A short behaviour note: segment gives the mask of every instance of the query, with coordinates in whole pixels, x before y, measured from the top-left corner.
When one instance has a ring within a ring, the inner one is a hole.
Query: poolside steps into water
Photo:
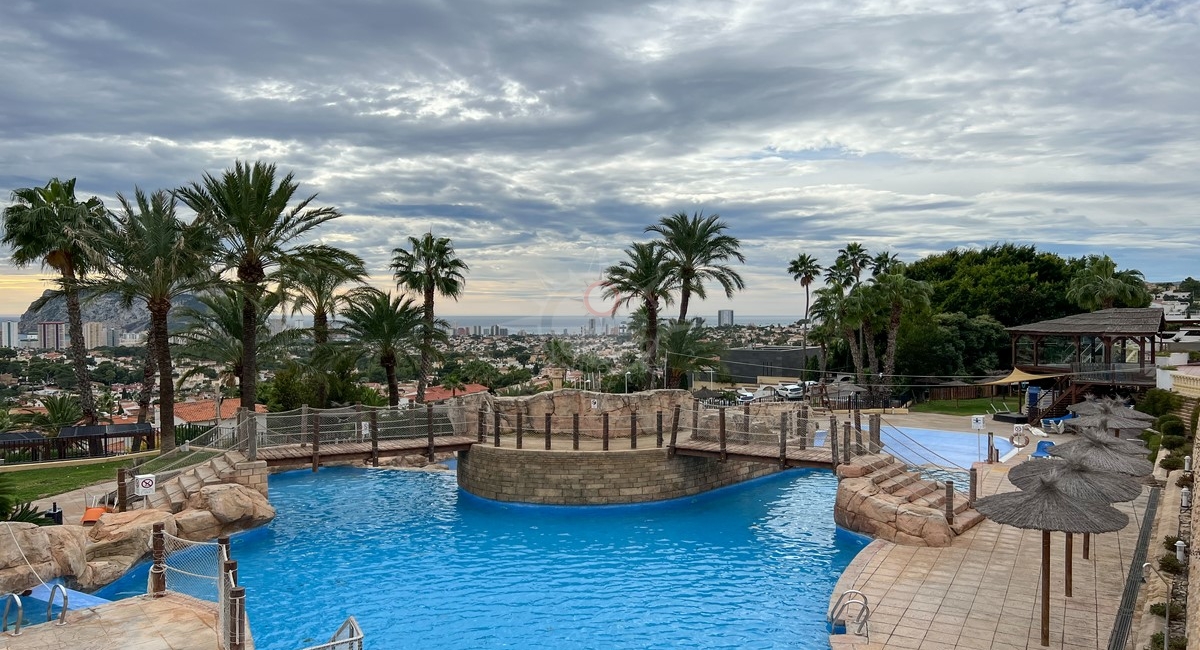
[[[922,478],[919,473],[910,471],[905,463],[888,454],[873,454],[855,458],[852,463],[862,468],[863,476],[879,487],[881,491],[920,506],[944,510],[946,503],[944,484]],[[950,528],[957,534],[961,534],[985,519],[982,515],[973,509],[966,498],[956,498],[954,505],[954,522]]]
[[[150,507],[176,513],[182,510],[190,497],[205,486],[222,483],[234,473],[236,464],[246,460],[244,455],[236,450],[215,457],[206,462],[190,468],[158,485],[155,494],[148,498]]]

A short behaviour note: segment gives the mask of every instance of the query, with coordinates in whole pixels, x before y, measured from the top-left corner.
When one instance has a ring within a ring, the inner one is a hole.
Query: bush
[[[1163,470],[1172,471],[1182,469],[1184,465],[1184,459],[1181,457],[1172,455],[1163,458],[1159,463],[1159,465]]]
[[[1176,419],[1163,422],[1157,430],[1165,436],[1176,437],[1182,439],[1186,439],[1186,428],[1182,421],[1177,418]]]
[[[1170,391],[1156,388],[1147,391],[1141,402],[1136,405],[1137,410],[1156,416],[1160,416],[1177,409],[1182,402],[1182,398]]]
[[[1162,571],[1177,575],[1183,572],[1184,568],[1183,564],[1176,557],[1174,553],[1160,555],[1159,562],[1159,567]]]
[[[1174,620],[1182,620],[1186,609],[1180,603],[1172,602],[1170,606],[1170,617]],[[1150,612],[1157,616],[1164,616],[1166,609],[1166,602],[1161,602],[1150,605]]]
[[[1194,487],[1194,473],[1186,473],[1180,475],[1176,482],[1176,486],[1181,488],[1186,487],[1191,491]]]
[[[1170,644],[1168,650],[1186,650],[1187,646],[1187,642],[1186,638],[1180,637],[1171,637]],[[1163,650],[1163,632],[1158,632],[1151,636],[1150,650]]]
[[[1181,539],[1175,535],[1170,535],[1165,537],[1163,541],[1163,545],[1165,549],[1171,552],[1175,552],[1175,543]]]
[[[1186,438],[1181,435],[1166,435],[1164,434],[1161,441],[1161,446],[1171,450],[1177,450],[1183,447],[1186,443]]]

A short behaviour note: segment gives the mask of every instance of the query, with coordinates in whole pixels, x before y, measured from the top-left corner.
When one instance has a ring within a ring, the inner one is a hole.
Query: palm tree
[[[695,372],[705,371],[719,367],[722,347],[718,342],[706,340],[704,330],[704,321],[700,318],[694,318],[686,322],[672,321],[660,333],[661,347],[666,358],[666,365],[668,369],[667,387],[680,387],[683,377]]]
[[[46,409],[46,413],[39,413],[17,414],[14,418],[15,423],[40,431],[47,437],[57,437],[61,428],[78,425],[85,418],[80,401],[76,396],[65,394],[46,397],[41,399],[42,406]]]
[[[863,382],[863,368],[862,349],[857,343],[855,332],[859,324],[854,318],[848,296],[844,288],[837,284],[819,289],[815,293],[817,298],[813,305],[814,314],[831,333],[837,333],[848,346],[852,361],[855,367],[858,381]]]
[[[465,384],[457,374],[452,373],[442,380],[441,387],[444,389],[451,391],[451,398],[455,397],[458,390],[465,390]]]
[[[873,278],[884,274],[889,273],[902,268],[903,264],[899,259],[898,255],[885,251],[881,251],[872,258],[870,264]]]
[[[257,327],[266,285],[272,278],[272,272],[282,266],[297,268],[302,266],[332,268],[344,266],[349,257],[344,251],[321,245],[298,245],[293,242],[311,233],[316,227],[342,215],[333,207],[309,207],[317,195],[311,195],[292,205],[299,186],[291,172],[276,182],[276,166],[257,162],[251,165],[238,162],[219,177],[205,172],[202,183],[195,183],[177,190],[178,196],[212,228],[221,241],[220,270],[234,270],[241,295],[242,346],[241,402],[244,407],[253,409],[257,395]]]
[[[556,337],[552,337],[544,344],[544,350],[548,364],[561,367],[568,369],[573,368],[575,364],[575,354],[570,343]]]
[[[734,259],[744,264],[745,260],[739,249],[740,245],[739,239],[723,233],[728,227],[716,213],[705,217],[701,211],[689,217],[685,212],[680,212],[661,218],[658,224],[647,227],[645,232],[655,232],[662,236],[661,245],[667,253],[669,272],[676,275],[680,292],[680,310],[678,318],[679,322],[686,322],[690,299],[693,293],[701,299],[706,299],[705,281],[715,281],[721,285],[727,297],[732,298],[734,291],[743,289],[745,285],[741,276],[726,263]]]
[[[808,333],[810,320],[809,315],[811,305],[810,298],[810,288],[814,281],[819,278],[823,269],[814,256],[807,254],[801,254],[791,261],[787,270],[792,276],[794,280],[799,281],[805,291],[806,297],[804,332],[805,346],[808,342]]]
[[[1069,282],[1066,297],[1081,308],[1090,311],[1112,308],[1117,301],[1130,306],[1144,306],[1149,304],[1150,298],[1142,272],[1134,270],[1117,271],[1115,262],[1107,254],[1099,257],[1093,256],[1089,259],[1085,268],[1074,275]]]
[[[670,303],[672,290],[677,286],[678,281],[669,275],[668,253],[663,246],[655,242],[647,243],[633,243],[625,252],[628,258],[606,269],[601,285],[604,289],[603,298],[613,299],[615,308],[638,303],[645,309],[646,315],[645,335],[643,341],[643,358],[648,370],[646,386],[653,386],[652,375],[657,360],[658,326],[660,306]]]
[[[149,196],[135,188],[133,204],[120,194],[116,195],[121,208],[114,216],[115,229],[100,235],[96,242],[99,249],[106,252],[108,261],[98,277],[84,285],[99,291],[119,294],[126,309],[132,307],[136,300],[145,302],[150,316],[148,355],[153,354],[159,380],[159,423],[163,451],[169,451],[175,447],[174,422],[174,384],[168,320],[174,299],[202,290],[212,284],[216,278],[210,267],[218,244],[212,231],[199,221],[187,224],[179,220],[176,214],[177,201],[171,193],[158,191]]]
[[[825,269],[825,277],[827,284],[845,289],[848,289],[856,284],[856,277],[853,269],[847,258],[839,257],[835,259],[834,263]]]
[[[363,288],[352,292],[342,314],[345,331],[349,334],[355,348],[359,351],[376,357],[387,377],[389,406],[396,407],[399,403],[399,392],[396,370],[398,362],[409,348],[421,347],[422,311],[411,299],[382,292],[372,288]]]
[[[22,188],[12,191],[13,204],[3,210],[4,233],[2,243],[12,248],[11,262],[20,268],[38,262],[57,271],[67,307],[71,355],[80,392],[81,406],[86,424],[96,424],[97,417],[84,344],[78,280],[94,270],[99,260],[89,245],[95,235],[111,230],[111,220],[101,201],[94,196],[81,202],[75,197],[75,178],[63,181],[53,177],[44,187]]]
[[[461,296],[465,283],[464,273],[470,269],[456,254],[449,238],[435,238],[430,231],[420,238],[409,236],[410,251],[401,247],[393,250],[392,268],[397,287],[409,291],[423,298],[423,325],[417,392],[417,402],[424,402],[424,393],[432,367],[432,360],[435,353],[433,342],[436,335],[435,328],[434,301],[437,294],[456,300]]]
[[[313,319],[312,334],[314,349],[309,361],[313,368],[323,372],[313,373],[317,380],[315,387],[315,407],[324,408],[328,399],[329,390],[327,369],[318,362],[331,358],[315,353],[328,345],[330,330],[329,317],[336,315],[347,298],[340,290],[344,285],[361,282],[366,273],[363,261],[355,255],[346,253],[349,264],[344,267],[334,268],[301,266],[295,269],[283,269],[280,290],[291,302],[291,310],[293,314],[306,310],[310,311]]]
[[[871,265],[872,259],[866,248],[861,244],[857,242],[849,242],[846,247],[838,250],[838,260],[844,260],[854,278],[854,285],[860,281],[862,271]]]
[[[243,379],[245,366],[244,337],[242,329],[243,299],[238,287],[226,287],[214,292],[197,296],[201,309],[186,307],[180,310],[179,316],[186,324],[185,329],[172,336],[180,341],[179,355],[186,358],[216,363],[221,369],[219,373],[226,386]],[[256,314],[257,325],[253,330],[255,343],[254,348],[260,356],[277,353],[296,340],[301,333],[296,330],[288,330],[272,335],[268,323],[269,314],[280,305],[280,298],[276,292],[263,297]],[[196,366],[182,377],[181,382],[199,370],[201,366]],[[243,407],[250,408],[243,402]]]
[[[884,358],[883,377],[884,386],[890,386],[894,383],[895,361],[897,342],[902,316],[906,310],[929,308],[932,294],[932,290],[929,284],[906,277],[900,272],[891,272],[876,276],[873,281],[882,299],[888,306],[888,327]]]

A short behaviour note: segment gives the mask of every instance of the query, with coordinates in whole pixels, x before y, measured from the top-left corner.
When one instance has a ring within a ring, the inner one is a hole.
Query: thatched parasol
[[[993,495],[979,499],[973,504],[976,510],[995,522],[1020,528],[1042,531],[1041,646],[1049,646],[1050,535],[1052,531],[1075,533],[1105,533],[1122,529],[1128,524],[1128,517],[1105,503],[1074,498],[1060,487],[1061,478],[1041,477],[1031,489]]]
[[[1148,422],[1153,421],[1155,417],[1128,407],[1122,400],[1111,398],[1095,398],[1089,396],[1085,401],[1067,406],[1068,410],[1078,415],[1111,414],[1123,415],[1130,418],[1143,420]]]
[[[1125,414],[1111,413],[1084,414],[1064,421],[1067,425],[1075,427],[1092,427],[1104,430],[1143,430],[1150,426],[1150,421],[1129,417]]]
[[[1154,465],[1143,457],[1147,453],[1143,449],[1138,456],[1133,455],[1127,450],[1115,448],[1104,440],[1085,436],[1073,441],[1053,446],[1049,450],[1050,455],[1060,458],[1077,460],[1097,470],[1121,473],[1136,477],[1150,475],[1153,471]],[[1129,443],[1112,438],[1113,442]]]
[[[1079,433],[1081,439],[1087,439],[1093,442],[1110,448],[1114,451],[1127,455],[1140,458],[1146,458],[1149,451],[1145,445],[1131,440],[1122,439],[1106,435],[1100,429],[1084,428]]]

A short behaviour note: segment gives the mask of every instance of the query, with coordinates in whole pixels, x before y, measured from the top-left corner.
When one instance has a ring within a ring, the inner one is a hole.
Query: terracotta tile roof
[[[214,399],[177,403],[174,409],[175,417],[188,423],[197,422],[212,422],[215,417],[215,410]],[[230,419],[236,416],[237,411],[241,405],[240,398],[226,398],[221,401],[221,419]],[[260,413],[268,412],[266,406],[261,404],[255,404],[255,412]]]
[[[425,402],[438,402],[453,398],[452,397],[451,391],[439,386],[427,386],[425,394]],[[464,385],[466,387],[454,391],[453,397],[466,395],[488,391],[486,386],[474,383]],[[416,391],[415,390],[405,393],[405,396],[415,400],[416,395]]]

